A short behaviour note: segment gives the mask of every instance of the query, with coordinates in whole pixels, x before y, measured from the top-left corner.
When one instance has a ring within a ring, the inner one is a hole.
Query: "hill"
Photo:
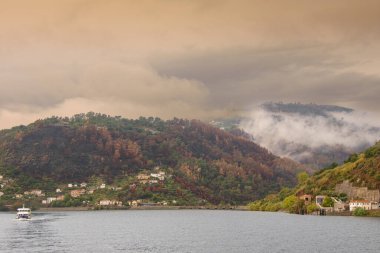
[[[373,146],[369,148],[364,152],[359,154],[352,154],[342,165],[333,164],[317,172],[313,175],[309,177],[304,173],[300,173],[298,176],[298,184],[294,189],[284,188],[277,194],[268,195],[265,199],[257,201],[251,204],[252,210],[261,210],[274,211],[286,208],[286,202],[291,199],[295,200],[298,195],[309,194],[313,196],[320,195],[324,195],[341,199],[344,201],[349,200],[350,197],[343,191],[336,189],[346,186],[350,187],[347,192],[352,192],[352,189],[356,187],[361,187],[361,195],[365,194],[365,188],[371,191],[376,190],[374,191],[380,190],[380,141]]]
[[[89,182],[95,178],[109,185],[116,185],[123,190],[117,197],[125,201],[137,198],[161,198],[182,199],[186,203],[206,202],[215,204],[222,203],[245,203],[264,196],[270,192],[278,190],[286,186],[295,186],[297,172],[302,170],[302,166],[288,159],[279,158],[246,138],[236,136],[199,121],[176,119],[166,121],[156,118],[142,118],[133,120],[92,113],[87,113],[68,118],[54,117],[37,121],[27,126],[20,126],[0,132],[0,154],[1,160],[0,173],[11,180],[4,190],[6,199],[11,200],[13,195],[36,188],[50,193],[57,187],[73,182]],[[146,185],[140,184],[137,175],[143,173],[148,174],[153,172],[159,168],[172,176],[170,180]]]

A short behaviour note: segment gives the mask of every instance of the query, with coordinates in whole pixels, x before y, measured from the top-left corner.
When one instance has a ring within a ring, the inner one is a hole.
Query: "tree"
[[[309,177],[309,175],[305,172],[301,172],[297,174],[298,185],[299,184],[303,184]]]
[[[368,215],[368,211],[360,207],[359,207],[355,209],[353,215],[356,216],[364,216]]]
[[[322,205],[324,207],[332,207],[334,203],[334,202],[331,197],[328,197],[324,198]]]
[[[318,210],[319,209],[317,205],[314,203],[313,203],[307,206],[307,213],[309,214],[314,212]]]
[[[291,213],[301,213],[304,208],[304,201],[300,199],[293,195],[291,195],[284,199],[283,204],[282,202],[282,207]]]

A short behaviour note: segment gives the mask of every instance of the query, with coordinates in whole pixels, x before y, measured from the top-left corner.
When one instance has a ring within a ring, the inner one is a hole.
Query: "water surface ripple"
[[[380,252],[380,218],[336,217],[303,216],[280,213],[204,210],[151,210],[139,211],[105,211],[34,213],[32,221],[16,221],[14,213],[0,213],[0,252],[150,252],[211,252],[318,252]]]

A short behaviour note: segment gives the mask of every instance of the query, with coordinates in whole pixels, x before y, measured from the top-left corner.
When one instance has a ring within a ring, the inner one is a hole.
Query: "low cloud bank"
[[[314,113],[316,112],[305,113],[277,110],[271,110],[262,105],[259,109],[253,110],[247,118],[241,122],[240,127],[254,136],[255,141],[277,155],[289,157],[299,161],[309,158],[315,152],[329,152],[332,150],[339,150],[340,153],[347,153],[358,152],[371,145],[380,139],[380,121],[368,114],[360,112],[348,110],[320,110],[324,113]]]

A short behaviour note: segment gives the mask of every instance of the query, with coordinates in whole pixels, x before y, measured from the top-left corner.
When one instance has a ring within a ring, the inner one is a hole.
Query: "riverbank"
[[[230,207],[214,206],[135,206],[131,207],[117,208],[111,207],[107,207],[100,209],[99,209],[92,207],[42,207],[35,211],[48,212],[52,212],[73,211],[83,211],[106,210],[229,210],[244,211],[248,211],[248,207],[246,206],[234,206]]]

